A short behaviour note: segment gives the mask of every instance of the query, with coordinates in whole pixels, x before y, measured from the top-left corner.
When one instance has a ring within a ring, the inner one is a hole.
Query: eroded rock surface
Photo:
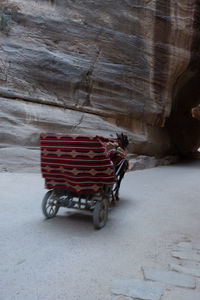
[[[1,125],[1,148],[19,146],[29,148],[38,146],[40,131],[83,132],[111,136],[120,131],[126,132],[131,137],[130,152],[145,155],[163,155],[180,152],[183,148],[185,153],[198,147],[198,137],[193,135],[194,123],[185,144],[183,136],[174,148],[176,138],[182,130],[183,113],[180,106],[179,96],[183,89],[198,72],[198,32],[199,28],[198,17],[199,6],[198,1],[185,0],[177,1],[154,0],[110,1],[75,0],[67,1],[6,0],[0,2],[0,81]],[[188,95],[184,101],[186,109],[191,108],[198,99],[191,100]],[[190,116],[187,110],[188,125],[190,129]]]

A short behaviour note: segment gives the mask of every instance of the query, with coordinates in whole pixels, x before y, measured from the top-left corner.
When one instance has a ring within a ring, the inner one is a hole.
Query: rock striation
[[[123,1],[103,0],[71,0],[67,1],[57,0],[52,1],[40,0],[5,0],[0,3],[0,74],[1,134],[0,145],[2,152],[11,147],[22,147],[22,149],[37,149],[39,145],[39,135],[41,131],[100,134],[114,137],[116,132],[125,131],[131,138],[130,151],[142,155],[153,155],[186,154],[196,150],[200,143],[200,138],[194,129],[200,128],[199,123],[190,116],[191,107],[195,106],[197,102],[199,61],[199,26],[200,5],[198,0],[167,1],[163,0],[127,0]]]

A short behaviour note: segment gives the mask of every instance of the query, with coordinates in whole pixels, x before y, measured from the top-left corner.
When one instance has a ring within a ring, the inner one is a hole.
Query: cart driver
[[[128,137],[122,133],[119,136],[117,133],[117,142],[108,142],[106,145],[106,149],[109,156],[114,165],[115,169],[119,166],[122,160],[126,157],[128,144],[129,144]]]

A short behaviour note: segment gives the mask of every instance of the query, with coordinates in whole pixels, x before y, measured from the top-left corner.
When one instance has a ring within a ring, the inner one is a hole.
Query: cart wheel
[[[94,208],[93,213],[93,222],[95,229],[100,229],[105,226],[106,222],[107,222],[108,214],[108,203],[107,199],[104,198],[102,201],[97,201]]]
[[[51,218],[55,217],[59,209],[59,206],[57,200],[53,198],[53,190],[51,190],[46,193],[42,201],[42,211],[45,217],[47,218]]]

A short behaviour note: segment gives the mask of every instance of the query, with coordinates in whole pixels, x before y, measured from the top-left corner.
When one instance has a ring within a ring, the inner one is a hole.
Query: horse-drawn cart
[[[47,134],[40,135],[41,147],[41,167],[42,175],[45,179],[45,187],[49,190],[45,195],[42,202],[42,211],[46,218],[50,218],[55,217],[60,207],[73,208],[83,210],[88,210],[93,212],[93,222],[96,229],[102,228],[106,223],[108,216],[108,210],[110,201],[118,197],[119,186],[121,179],[122,170],[127,169],[127,159],[122,159],[116,170],[106,150],[105,143],[105,139],[97,136],[82,135],[52,134]]]

